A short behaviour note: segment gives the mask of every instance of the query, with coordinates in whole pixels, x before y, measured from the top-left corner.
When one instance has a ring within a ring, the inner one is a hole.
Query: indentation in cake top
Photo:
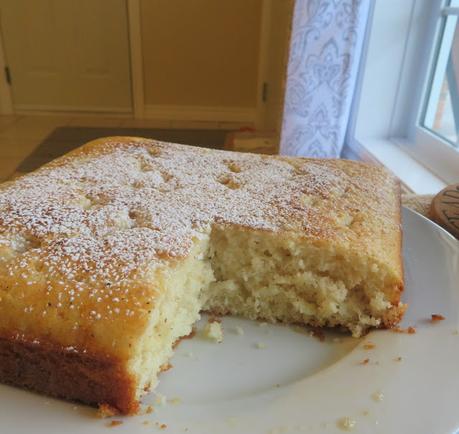
[[[108,283],[95,297],[104,297],[116,288],[122,297],[122,286],[145,265],[157,260],[178,258],[187,255],[195,238],[208,231],[213,223],[236,225],[254,230],[273,231],[300,231],[304,237],[338,239],[345,242],[358,238],[353,232],[354,216],[378,210],[377,220],[381,229],[394,224],[391,215],[381,215],[382,203],[393,200],[394,181],[385,171],[356,163],[340,164],[332,160],[285,159],[258,155],[217,151],[145,140],[132,140],[125,142],[112,141],[64,157],[36,171],[0,188],[0,260],[11,275],[22,269],[25,280],[42,279],[33,269],[33,264],[46,268],[47,279],[62,282],[62,287],[75,292],[75,300],[88,281]],[[368,183],[369,172],[374,183]],[[364,202],[359,193],[365,194]]]

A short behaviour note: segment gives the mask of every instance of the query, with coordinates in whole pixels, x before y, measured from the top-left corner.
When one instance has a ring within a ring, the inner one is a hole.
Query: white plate
[[[118,418],[123,424],[112,428],[114,433],[145,433],[149,432],[214,434],[243,433],[343,433],[338,421],[345,416],[356,422],[352,433],[450,434],[459,428],[459,323],[459,243],[444,231],[426,219],[408,210],[404,210],[404,252],[406,276],[406,290],[404,298],[410,305],[402,326],[416,326],[416,335],[400,334],[389,331],[375,331],[360,340],[344,336],[327,334],[326,343],[288,326],[262,326],[242,319],[228,318],[223,319],[225,338],[222,344],[211,343],[197,336],[180,344],[172,361],[173,369],[161,375],[159,391],[174,402],[179,398],[181,402],[157,406],[153,394],[144,400],[145,404],[153,403],[154,413],[128,418]],[[31,434],[45,434],[107,433],[107,420],[96,419],[94,410],[1,385],[0,390],[0,433]],[[430,322],[431,313],[443,314],[447,319],[436,324]],[[363,346],[369,340],[377,346],[371,350],[365,350]],[[238,324],[246,333],[240,337],[233,329]],[[383,395],[382,402],[374,398],[377,392]],[[367,365],[358,364],[366,358],[371,359]],[[256,348],[256,343],[265,344],[266,348]],[[168,425],[164,430],[159,429],[160,424]]]

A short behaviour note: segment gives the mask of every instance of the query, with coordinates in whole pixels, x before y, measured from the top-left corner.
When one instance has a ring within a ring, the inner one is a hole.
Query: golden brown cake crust
[[[27,340],[18,335],[7,337],[0,337],[0,382],[44,393],[50,396],[81,402],[92,405],[106,405],[124,414],[135,414],[138,409],[138,403],[135,398],[135,383],[124,370],[121,362],[102,357],[98,358],[67,349],[47,342],[38,342]]]
[[[13,330],[41,343],[36,347],[26,343],[3,338],[1,365],[10,366],[0,377],[1,381],[89,402],[111,402],[115,393],[122,397],[116,406],[123,411],[131,411],[135,406],[129,380],[123,373],[131,357],[134,345],[146,329],[151,312],[163,288],[165,263],[170,269],[189,253],[194,241],[215,225],[237,227],[243,230],[277,233],[297,241],[302,239],[320,246],[331,242],[345,250],[356,252],[388,267],[397,281],[390,296],[391,303],[397,306],[403,286],[400,221],[400,196],[398,181],[384,169],[352,161],[278,157],[211,150],[130,137],[112,137],[91,142],[34,172],[0,186],[0,336],[11,336]],[[120,390],[102,389],[96,398],[90,398],[87,383],[70,385],[69,369],[59,370],[60,386],[49,386],[39,379],[21,378],[11,365],[13,354],[24,360],[22,369],[32,369],[35,358],[40,369],[59,363],[60,348],[75,352],[65,357],[68,368],[80,369],[90,377],[101,375],[105,365],[110,373],[99,378],[111,385],[113,377],[119,378]],[[391,326],[399,320],[405,308],[401,306],[388,312],[383,321],[385,326]]]

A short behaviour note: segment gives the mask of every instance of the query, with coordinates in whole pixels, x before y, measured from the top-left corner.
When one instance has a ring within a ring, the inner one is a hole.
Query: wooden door
[[[127,9],[125,0],[0,0],[0,21],[7,64],[10,72],[14,110],[88,111],[132,112]]]

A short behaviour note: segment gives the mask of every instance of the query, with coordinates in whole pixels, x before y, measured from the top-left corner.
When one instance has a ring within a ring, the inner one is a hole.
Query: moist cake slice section
[[[203,309],[218,315],[232,314],[252,319],[262,319],[266,321],[305,324],[318,327],[338,327],[350,330],[354,336],[359,336],[371,327],[390,327],[399,321],[404,308],[399,302],[400,288],[399,276],[384,263],[374,258],[369,258],[358,249],[347,249],[329,240],[318,242],[304,238],[293,232],[278,233],[254,231],[238,227],[219,227],[211,232],[211,263],[215,278],[206,291],[207,298]]]
[[[399,321],[406,307],[400,301],[403,284],[398,181],[383,169],[352,161],[302,159],[224,152],[130,137],[114,137],[94,141],[28,175],[0,186],[0,381],[56,396],[96,405],[107,405],[123,413],[135,413],[142,395],[157,384],[157,376],[172,354],[174,342],[190,333],[201,310],[265,320],[319,326],[340,326],[359,336],[371,327],[391,327]]]

